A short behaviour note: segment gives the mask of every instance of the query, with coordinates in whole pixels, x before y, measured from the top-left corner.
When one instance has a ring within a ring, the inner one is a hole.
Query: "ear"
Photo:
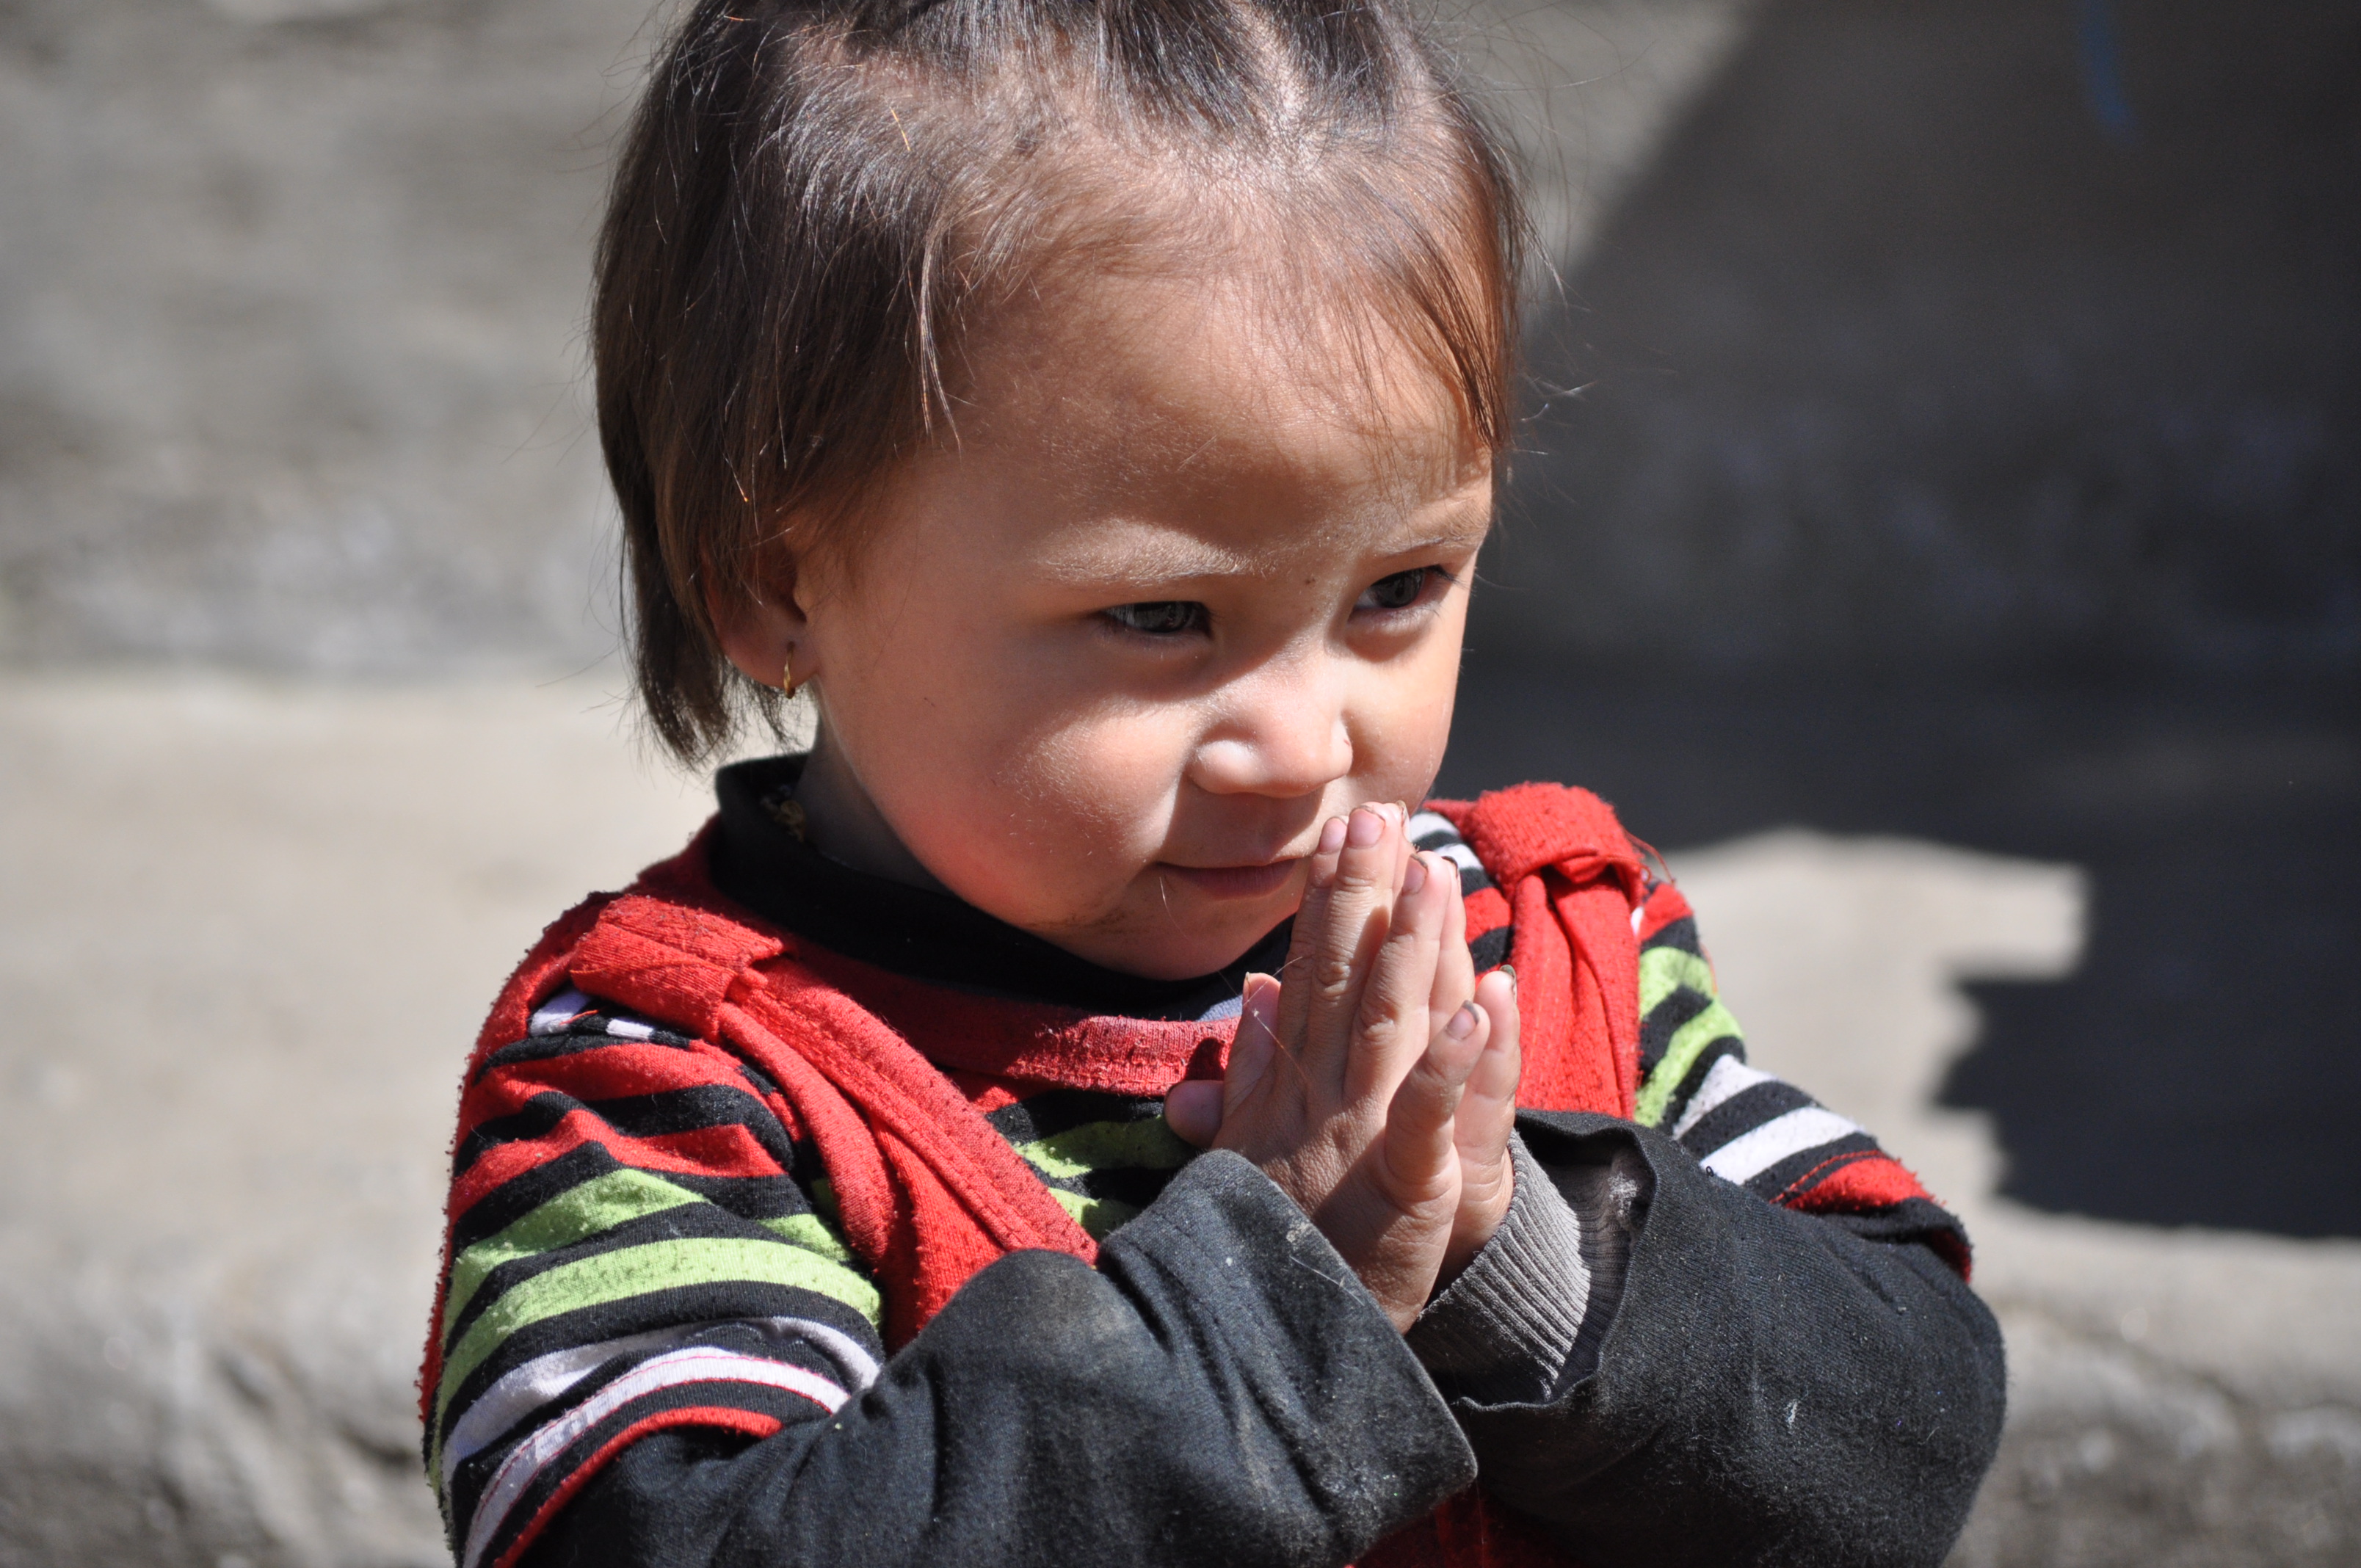
[[[817,673],[807,643],[808,619],[800,599],[801,580],[795,561],[766,561],[760,575],[760,598],[751,593],[727,600],[711,586],[706,589],[706,606],[723,653],[736,669],[759,685],[777,688],[801,684]]]

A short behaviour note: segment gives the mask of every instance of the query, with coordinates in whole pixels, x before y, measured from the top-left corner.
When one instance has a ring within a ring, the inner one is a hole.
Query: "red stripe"
[[[1667,882],[1657,884],[1642,906],[1638,935],[1639,940],[1644,943],[1668,926],[1693,915],[1693,910],[1675,884]]]
[[[1466,912],[1466,938],[1472,940],[1510,923],[1511,910],[1508,898],[1496,887],[1487,887],[1466,895],[1464,901]]]
[[[538,1136],[499,1145],[485,1153],[453,1186],[450,1212],[454,1226],[476,1202],[507,1182],[586,1144],[600,1144],[623,1165],[653,1171],[719,1177],[776,1177],[785,1172],[747,1129],[734,1123],[642,1139],[624,1135],[588,1110],[568,1112],[551,1130]]]
[[[486,1120],[522,1110],[533,1096],[552,1090],[585,1102],[719,1085],[752,1092],[736,1058],[707,1045],[684,1048],[619,1040],[558,1058],[520,1062],[494,1069],[466,1091],[461,1109],[461,1140]]]
[[[1783,1205],[1804,1212],[1871,1212],[1917,1198],[1941,1207],[1940,1203],[1905,1167],[1880,1151],[1827,1160],[1790,1185],[1779,1199]],[[1923,1238],[1963,1280],[1971,1279],[1972,1260],[1969,1247],[1957,1232],[1932,1229]]]
[[[1779,1193],[1776,1202],[1806,1212],[1883,1208],[1911,1198],[1933,1199],[1910,1171],[1885,1153],[1872,1150],[1839,1154],[1804,1172]]]
[[[570,1498],[626,1446],[657,1431],[688,1424],[739,1431],[759,1441],[778,1431],[785,1423],[767,1414],[723,1406],[681,1408],[653,1413],[631,1425],[606,1442],[569,1474],[533,1515],[510,1547],[502,1552],[490,1568],[511,1568]]]

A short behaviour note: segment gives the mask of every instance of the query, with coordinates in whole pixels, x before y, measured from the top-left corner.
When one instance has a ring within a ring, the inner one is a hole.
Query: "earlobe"
[[[809,621],[796,598],[796,572],[791,564],[783,570],[767,573],[760,598],[750,592],[727,598],[714,586],[706,589],[707,609],[721,650],[733,667],[757,684],[792,692],[815,674],[806,642]]]

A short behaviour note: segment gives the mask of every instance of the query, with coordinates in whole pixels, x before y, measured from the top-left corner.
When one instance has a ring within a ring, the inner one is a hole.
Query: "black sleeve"
[[[524,1561],[533,1568],[787,1564],[1341,1564],[1471,1482],[1475,1459],[1431,1381],[1373,1299],[1301,1213],[1247,1161],[1218,1152],[1195,1159],[1141,1215],[1105,1242],[1097,1269],[1051,1252],[1016,1253],[978,1274],[856,1400],[758,1442],[698,1428],[656,1432],[630,1445],[569,1501]]]
[[[1669,1136],[1603,1116],[1525,1113],[1518,1127],[1532,1155],[1584,1221],[1593,1288],[1581,1346],[1540,1403],[1487,1403],[1444,1380],[1490,1495],[1536,1518],[1589,1568],[1939,1564],[1954,1541],[1998,1442],[2004,1401],[2003,1344],[1992,1314],[1922,1238],[1876,1239],[1873,1222],[1856,1226],[1782,1208],[1710,1173]]]

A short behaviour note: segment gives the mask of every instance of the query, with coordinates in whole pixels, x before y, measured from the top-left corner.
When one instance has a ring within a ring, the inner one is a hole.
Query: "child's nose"
[[[1283,689],[1261,693],[1207,734],[1197,747],[1191,770],[1191,781],[1212,794],[1255,794],[1290,797],[1316,793],[1353,771],[1353,749],[1342,702],[1316,691]]]

